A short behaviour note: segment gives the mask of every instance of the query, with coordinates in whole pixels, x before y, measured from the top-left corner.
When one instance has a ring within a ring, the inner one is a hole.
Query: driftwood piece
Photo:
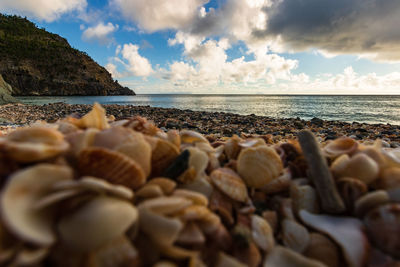
[[[299,140],[303,153],[308,165],[310,177],[315,185],[317,191],[320,198],[323,210],[329,213],[342,213],[345,209],[345,205],[338,192],[332,175],[330,171],[326,160],[323,156],[319,147],[319,145],[313,134],[307,130],[302,130],[298,135]]]

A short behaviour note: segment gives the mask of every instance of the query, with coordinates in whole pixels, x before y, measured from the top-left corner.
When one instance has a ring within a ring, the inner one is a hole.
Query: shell
[[[388,203],[390,198],[387,192],[383,190],[376,190],[364,195],[355,202],[355,214],[360,217],[364,217],[362,216],[374,208],[384,204]]]
[[[10,265],[11,266],[34,266],[38,264],[47,256],[49,252],[49,248],[45,247],[44,248],[28,249],[22,249],[24,250],[18,252],[15,258]]]
[[[298,214],[300,210],[304,209],[312,213],[319,213],[320,209],[316,190],[312,187],[308,185],[297,185],[293,183],[290,188],[290,196],[292,200],[293,211],[297,214]]]
[[[141,133],[135,132],[131,129],[120,126],[117,126],[99,131],[98,131],[93,140],[92,146],[101,147],[113,150],[117,147],[125,143],[133,142],[136,138],[140,138],[144,139]]]
[[[96,128],[100,130],[109,128],[110,127],[107,120],[106,116],[106,112],[104,108],[99,104],[98,103],[94,103],[92,110],[80,119],[72,122],[76,125],[81,128]]]
[[[160,197],[153,199],[146,200],[140,203],[138,206],[139,209],[147,209],[158,214],[164,215],[168,215],[172,214],[177,213],[186,208],[192,204],[192,201],[186,198],[173,196],[169,197]]]
[[[228,267],[226,266],[235,267],[246,267],[247,265],[239,261],[233,257],[222,252],[219,252],[218,255],[217,263],[216,263],[215,267]]]
[[[95,137],[99,131],[98,129],[91,128],[84,131],[80,131],[69,134],[66,137],[66,139],[69,143],[71,148],[69,152],[69,154],[75,157],[79,156],[80,152],[93,144]]]
[[[286,219],[284,219],[281,224],[282,228],[282,234],[283,244],[287,247],[299,253],[303,253],[305,251],[309,244],[310,240],[310,235],[305,227],[298,223],[292,220]]]
[[[224,150],[225,154],[229,160],[233,159],[233,160],[237,159],[238,156],[241,149],[241,148],[239,145],[239,143],[243,140],[236,135],[232,136],[234,137],[229,138],[226,142],[224,146]]]
[[[205,207],[201,205],[192,205],[183,210],[182,214],[180,218],[185,221],[197,221],[199,225],[206,234],[211,234],[216,231],[221,223],[220,217],[215,214],[206,207]]]
[[[190,200],[195,204],[199,205],[208,206],[208,200],[203,194],[189,190],[183,189],[177,189],[173,192],[172,196],[181,197],[183,197]]]
[[[147,182],[148,185],[153,184],[160,186],[164,194],[171,194],[176,187],[176,182],[171,179],[162,177],[158,177],[152,179]]]
[[[342,171],[338,172],[339,177],[351,177],[356,178],[362,181],[368,185],[376,179],[378,178],[379,170],[379,166],[375,161],[365,154],[360,153],[353,156],[347,163],[345,167]]]
[[[266,146],[259,146],[254,148],[252,147],[244,149],[241,151],[238,157],[238,172],[248,186],[251,187],[259,188],[267,184],[280,175],[283,170],[283,165],[279,156],[273,148]]]
[[[152,151],[151,161],[152,171],[152,176],[157,176],[161,175],[170,164],[178,157],[179,153],[179,149],[174,145],[171,142],[158,138],[156,140],[155,146]]]
[[[193,167],[195,171],[195,175],[194,179],[196,180],[203,176],[207,167],[209,161],[208,156],[205,152],[200,150],[200,149],[194,147],[190,147],[186,149],[188,150],[190,154],[188,164],[189,168]]]
[[[180,233],[178,238],[177,239],[177,243],[184,245],[202,245],[205,241],[206,240],[204,235],[201,230],[197,225],[196,223],[192,222],[188,222],[185,226]]]
[[[239,143],[239,147],[240,146],[243,148],[251,147],[255,147],[259,146],[266,145],[266,143],[264,139],[260,138],[249,138],[251,139],[247,139]]]
[[[328,157],[336,158],[337,157],[343,154],[347,154],[351,155],[352,154],[356,151],[358,147],[358,143],[354,139],[347,137],[341,137],[343,138],[338,138],[331,142],[326,145],[323,150]]]
[[[379,179],[376,179],[372,185],[374,188],[386,190],[392,189],[400,187],[400,168],[398,167],[392,167],[383,170]]]
[[[288,190],[291,183],[291,176],[289,172],[284,172],[284,173],[264,186],[261,188],[260,189],[264,192],[268,194],[272,194],[277,193]]]
[[[341,265],[339,265],[340,257],[340,251],[338,247],[335,243],[325,236],[319,233],[310,233],[310,241],[308,246],[304,254],[307,257],[312,259],[317,260],[325,264],[329,267],[337,267]]]
[[[232,170],[228,168],[220,168],[213,171],[210,175],[211,180],[214,185],[220,190],[228,196],[237,201],[244,202],[248,199],[248,195],[246,186],[244,182],[239,175]]]
[[[400,204],[396,203],[397,204],[387,204],[379,207],[369,212],[365,217],[364,221],[368,231],[369,236],[376,245],[382,250],[388,253],[392,256],[396,258],[400,258]]]
[[[83,191],[79,189],[68,189],[66,190],[50,193],[48,194],[39,199],[38,200],[34,205],[33,208],[37,210],[43,209],[48,207],[54,204],[67,199],[71,197],[75,196],[81,193]]]
[[[1,194],[1,212],[3,221],[10,231],[11,231],[21,239],[37,245],[46,246],[51,245],[55,240],[55,234],[52,227],[52,214],[33,208],[37,202],[51,187],[55,183],[59,181],[68,180],[72,179],[73,175],[72,171],[69,167],[47,164],[40,164],[14,173],[8,180]]]
[[[145,185],[136,191],[136,197],[145,198],[156,198],[164,195],[164,194],[160,186],[155,184],[145,184]]]
[[[345,217],[336,217],[328,215],[314,215],[302,209],[299,214],[299,215],[303,222],[309,226],[331,237],[341,248],[347,264],[351,267],[360,267],[365,265],[368,256],[370,245],[364,232],[364,227],[361,221],[353,218]]]
[[[201,178],[196,180],[190,183],[188,183],[181,185],[181,188],[187,189],[193,191],[198,192],[202,194],[208,198],[210,198],[211,195],[214,190],[214,189],[209,180],[204,177]]]
[[[140,165],[127,156],[117,152],[103,148],[90,147],[83,150],[79,156],[79,163],[78,168],[81,175],[92,176],[104,179],[111,183],[123,185],[134,190],[145,183],[146,177],[144,172]]]
[[[181,142],[184,143],[190,144],[198,142],[203,142],[208,143],[208,141],[204,136],[197,132],[189,130],[183,130],[180,132]]]
[[[180,147],[181,145],[181,138],[179,132],[180,131],[174,130],[169,130],[167,133],[167,140],[169,141],[177,147]]]
[[[350,158],[347,154],[343,154],[335,159],[332,163],[330,167],[330,169],[332,173],[335,177],[340,177],[344,171],[350,159]]]
[[[106,194],[109,194],[113,196],[128,199],[132,199],[134,194],[132,190],[124,186],[110,183],[102,179],[96,178],[97,177],[83,176],[85,177],[81,177],[81,179],[77,181],[79,185],[78,185],[80,189],[86,190],[95,191]]]
[[[324,267],[325,265],[318,261],[308,258],[307,258],[300,254],[292,250],[285,248],[281,246],[276,246],[267,256],[264,261],[263,266],[268,267],[280,267],[284,266],[293,267]]]
[[[275,244],[274,235],[273,231],[271,227],[267,221],[263,218],[257,215],[252,215],[251,218],[252,236],[254,241],[257,245],[260,248],[264,251],[268,252],[272,250]]]
[[[39,161],[54,157],[68,150],[69,144],[64,140],[64,136],[58,130],[47,127],[33,127],[29,128],[20,128],[10,133],[4,137],[0,137],[0,149],[6,152],[9,157],[19,162],[27,163]]]
[[[346,206],[348,211],[352,212],[354,210],[354,206],[357,200],[365,194],[367,193],[368,189],[366,184],[360,180],[354,178],[345,177],[338,179],[336,184],[339,192]]]
[[[60,237],[63,243],[72,250],[86,252],[94,250],[113,240],[123,234],[138,218],[138,210],[130,203],[123,200],[106,196],[98,196],[86,203],[74,212],[61,218],[57,226]]]

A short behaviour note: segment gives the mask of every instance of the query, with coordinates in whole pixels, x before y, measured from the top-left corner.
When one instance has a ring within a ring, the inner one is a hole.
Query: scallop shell
[[[92,110],[88,113],[78,120],[73,122],[75,125],[81,128],[96,128],[100,130],[109,128],[110,127],[107,120],[106,116],[106,112],[104,108],[99,104],[98,103],[94,103]]]
[[[35,209],[34,207],[38,200],[46,194],[53,184],[59,181],[68,180],[72,179],[73,175],[72,171],[69,167],[47,164],[41,164],[16,172],[10,177],[2,191],[0,201],[2,218],[8,229],[21,239],[38,245],[45,246],[51,245],[55,240],[55,234],[52,227],[53,219],[52,214],[44,211]]]
[[[268,267],[280,267],[284,266],[297,267],[324,267],[325,265],[318,261],[308,258],[307,258],[300,254],[292,250],[285,248],[281,246],[276,246],[267,256],[264,261],[263,266]]]
[[[155,146],[152,151],[151,161],[152,171],[152,176],[157,176],[161,175],[172,162],[178,157],[179,153],[179,149],[174,145],[171,142],[158,138],[156,140]]]
[[[347,154],[351,155],[352,154],[356,151],[358,147],[358,143],[354,139],[347,137],[343,137],[334,140],[326,145],[323,150],[327,156],[335,158],[343,154]]]
[[[340,257],[340,251],[335,243],[325,236],[319,233],[310,233],[310,241],[308,246],[304,254],[306,256],[312,259],[317,260],[325,264],[329,267],[339,267]]]
[[[305,251],[309,244],[310,240],[310,235],[305,227],[298,223],[292,220],[286,219],[284,219],[281,224],[282,228],[282,236],[283,244],[287,247],[299,253],[303,253]]]
[[[102,178],[114,184],[120,184],[132,189],[135,189],[144,184],[146,177],[143,170],[140,165],[127,156],[117,152],[103,148],[90,147],[83,150],[79,156],[79,165],[78,167],[81,175],[92,176]]]
[[[264,251],[268,252],[272,250],[275,244],[274,235],[273,231],[271,227],[267,221],[263,218],[257,215],[253,215],[251,216],[251,220],[252,236],[254,241],[257,245],[260,248]]]
[[[362,181],[367,184],[369,184],[378,178],[379,170],[379,166],[375,161],[365,154],[360,153],[353,156],[347,163],[344,169],[337,174],[341,177],[351,177],[356,178]]]
[[[366,216],[364,220],[366,226],[370,237],[375,244],[382,250],[388,253],[392,256],[396,258],[400,258],[400,204],[396,203],[397,204],[387,204],[379,207],[369,212]]]
[[[30,128],[20,128],[10,133],[4,137],[0,137],[0,149],[6,152],[9,157],[19,162],[27,163],[39,161],[51,158],[67,151],[70,145],[64,140],[64,136],[58,131],[55,129],[47,127],[32,127]]]
[[[283,169],[283,165],[279,156],[273,148],[266,146],[259,146],[254,148],[252,147],[244,149],[241,151],[238,157],[238,172],[248,186],[251,187],[259,188],[267,184],[277,177],[282,173]]]
[[[123,200],[106,196],[98,196],[86,203],[74,212],[61,218],[57,226],[62,242],[72,250],[84,252],[92,251],[102,246],[123,234],[138,218],[138,210],[130,203]]]
[[[314,215],[302,209],[299,214],[299,215],[303,222],[309,226],[331,237],[341,248],[347,264],[351,267],[360,267],[365,265],[368,256],[370,246],[367,238],[364,232],[364,227],[361,221],[354,218],[342,217],[336,217],[328,215]]]
[[[248,199],[247,188],[245,184],[241,178],[232,170],[228,168],[220,168],[213,171],[210,175],[211,180],[214,185],[220,190],[228,196],[237,201],[244,202]]]

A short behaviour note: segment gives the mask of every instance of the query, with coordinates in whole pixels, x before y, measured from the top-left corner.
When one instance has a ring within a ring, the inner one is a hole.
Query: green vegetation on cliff
[[[110,73],[94,61],[85,53],[71,47],[66,40],[58,35],[47,32],[46,30],[37,28],[35,24],[24,18],[17,16],[9,16],[0,14],[0,73],[3,77],[5,81],[11,85],[13,89],[13,95],[132,95],[135,93],[126,87],[123,87],[113,80]]]

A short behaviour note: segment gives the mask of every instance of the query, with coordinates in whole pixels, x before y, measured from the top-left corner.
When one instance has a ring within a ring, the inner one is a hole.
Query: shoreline
[[[400,147],[400,126],[387,124],[371,124],[355,122],[351,123],[338,121],[327,121],[317,118],[309,120],[303,120],[299,118],[276,118],[253,115],[241,115],[232,113],[183,110],[172,108],[164,108],[144,106],[108,104],[103,106],[107,111],[107,115],[113,115],[117,120],[139,115],[153,121],[157,126],[166,130],[173,129],[190,129],[216,138],[233,136],[234,134],[248,136],[263,136],[275,141],[295,138],[300,130],[309,129],[323,141],[333,139],[342,136],[349,136],[359,140],[374,140],[379,138],[389,143],[393,147]],[[9,104],[0,106],[0,130],[6,130],[11,127],[21,126],[40,120],[50,122],[69,116],[79,117],[85,114],[91,109],[92,105],[81,104],[52,103],[43,105]]]

